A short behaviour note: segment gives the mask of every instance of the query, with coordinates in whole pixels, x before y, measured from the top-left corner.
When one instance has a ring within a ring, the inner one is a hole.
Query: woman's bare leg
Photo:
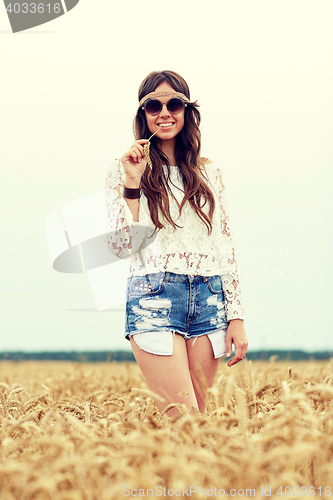
[[[130,339],[133,352],[136,360],[142,372],[150,390],[165,398],[165,402],[156,401],[157,408],[161,413],[168,404],[177,402],[183,404],[189,407],[193,406],[198,409],[198,405],[191,378],[185,342],[181,335],[175,334],[173,337],[173,355],[157,355],[141,350],[132,337]],[[167,412],[168,417],[179,412],[176,406]],[[179,396],[182,391],[187,391],[187,395]]]
[[[219,362],[219,358],[215,359],[211,343],[207,335],[203,335],[198,337],[186,340],[186,346],[188,358],[190,373],[199,409],[201,413],[204,413],[206,400],[205,393],[205,389],[202,385],[199,375],[196,368],[197,363],[200,367],[208,387],[212,386],[215,378]],[[194,345],[192,344],[195,339]]]

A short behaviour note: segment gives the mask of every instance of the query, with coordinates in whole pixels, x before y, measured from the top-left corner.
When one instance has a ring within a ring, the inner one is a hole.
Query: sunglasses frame
[[[170,114],[174,114],[176,115],[180,113],[181,113],[182,110],[178,112],[177,113],[173,113],[169,110],[168,106],[170,102],[170,101],[175,100],[182,102],[183,106],[183,110],[186,106],[187,108],[187,104],[182,98],[178,97],[171,97],[168,101],[167,103],[162,103],[159,99],[155,98],[148,99],[144,104],[142,107],[142,111],[143,110],[149,114],[151,116],[158,116],[161,112],[163,110],[163,106],[166,105],[167,109],[168,110]],[[147,111],[146,110],[147,105],[152,101],[156,101],[160,103],[161,104],[161,108],[159,112],[155,114],[152,114]]]

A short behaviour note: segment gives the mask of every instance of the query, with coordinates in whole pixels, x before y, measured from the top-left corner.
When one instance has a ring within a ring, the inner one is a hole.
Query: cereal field
[[[169,417],[158,413],[138,367],[135,363],[80,364],[56,362],[0,362],[0,453],[0,499],[39,500],[108,500],[128,498],[201,498],[252,497],[281,499],[292,498],[333,498],[333,360],[324,362],[250,362],[246,359],[230,369],[221,361],[214,386],[209,391],[206,415],[191,415],[184,407],[178,416]]]

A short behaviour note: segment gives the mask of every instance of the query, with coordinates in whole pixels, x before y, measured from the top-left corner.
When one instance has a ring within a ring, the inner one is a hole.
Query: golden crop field
[[[246,359],[230,369],[221,361],[214,386],[209,391],[205,415],[192,415],[184,407],[177,416],[160,415],[136,363],[79,364],[60,362],[0,362],[0,453],[0,500],[108,500],[130,498],[245,498],[252,497],[280,499],[293,498],[333,498],[333,361],[283,362],[251,362]]]

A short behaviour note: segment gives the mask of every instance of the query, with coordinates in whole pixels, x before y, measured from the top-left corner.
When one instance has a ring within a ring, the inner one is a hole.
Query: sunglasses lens
[[[149,100],[145,106],[145,110],[148,114],[153,115],[157,115],[161,112],[162,108],[162,105],[160,101],[156,100]]]
[[[178,98],[173,98],[168,102],[167,107],[170,113],[173,114],[178,114],[183,110],[184,106],[184,104],[182,100]]]

